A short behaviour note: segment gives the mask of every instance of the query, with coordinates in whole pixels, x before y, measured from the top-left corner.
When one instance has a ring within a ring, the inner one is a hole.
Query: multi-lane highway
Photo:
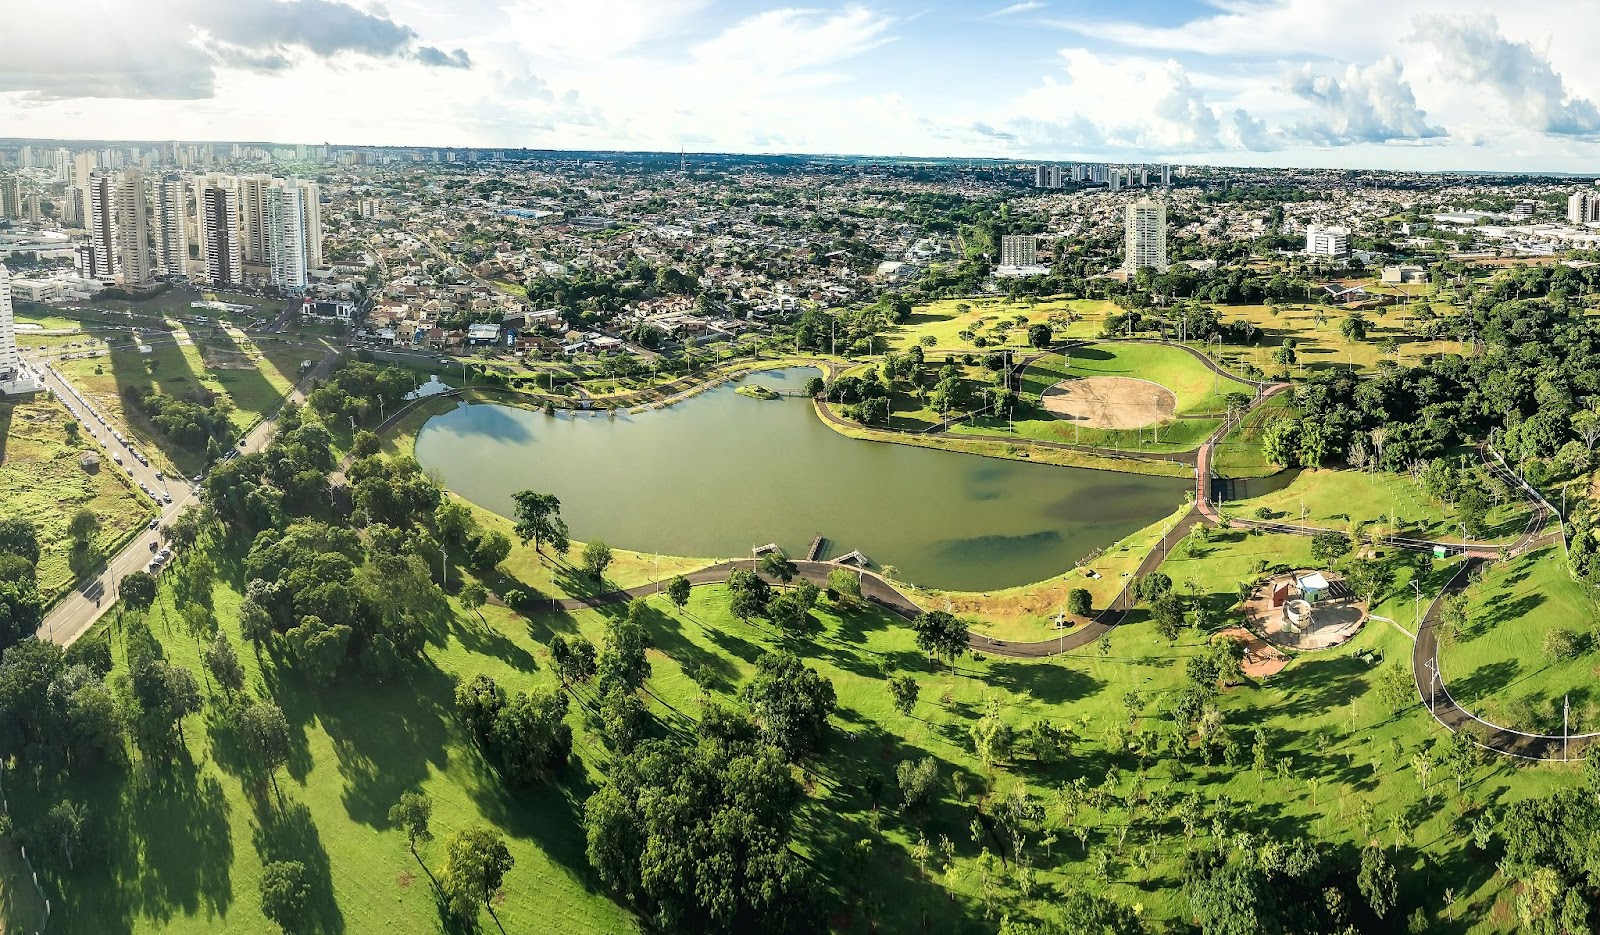
[[[93,405],[92,400],[79,394],[47,361],[30,360],[51,391],[66,404],[82,427],[99,442],[106,456],[102,468],[120,470],[136,484],[143,484],[160,506],[159,524],[165,523],[198,501],[198,487],[192,478],[164,476],[156,468],[140,459],[117,435],[131,439],[126,427]],[[116,602],[115,585],[125,575],[150,568],[152,559],[158,556],[162,547],[158,529],[146,529],[108,560],[98,574],[83,581],[57,603],[45,617],[37,636],[68,646],[88,630]],[[339,354],[332,350],[294,387],[289,400],[301,402],[310,383],[327,375]],[[247,453],[263,449],[272,436],[276,420],[276,413],[249,431],[239,449]]]

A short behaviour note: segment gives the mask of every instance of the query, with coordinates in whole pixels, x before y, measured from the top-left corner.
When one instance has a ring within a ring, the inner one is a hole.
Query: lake
[[[821,423],[808,399],[755,400],[734,392],[744,382],[797,390],[816,370],[793,368],[756,374],[664,409],[637,414],[544,413],[498,404],[464,403],[425,422],[416,441],[416,457],[426,468],[438,470],[451,491],[509,517],[513,493],[529,488],[558,496],[573,538],[639,551],[712,558],[748,558],[753,548],[776,541],[791,558],[803,558],[814,535],[828,537],[827,558],[859,550],[877,565],[893,565],[899,578],[926,587],[980,591],[1031,583],[1069,571],[1075,560],[1155,521],[1180,505],[1191,481],[1052,466],[847,438]]]

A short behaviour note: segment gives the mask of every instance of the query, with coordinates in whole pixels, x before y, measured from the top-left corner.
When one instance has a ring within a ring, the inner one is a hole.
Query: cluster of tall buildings
[[[1148,187],[1152,184],[1151,171],[1148,166],[1133,167],[1115,166],[1107,164],[1076,164],[1065,166],[1050,164],[1042,164],[1035,167],[1034,187],[1042,189],[1060,189],[1069,184],[1105,184],[1112,192],[1133,186]],[[1159,183],[1162,188],[1171,188],[1172,168],[1169,164],[1159,167]]]
[[[1600,192],[1592,192],[1580,191],[1570,196],[1568,200],[1568,221],[1574,224],[1584,224],[1600,222]]]
[[[43,389],[43,383],[22,362],[16,341],[9,273],[5,265],[0,263],[0,395],[7,395],[37,392]]]
[[[187,277],[218,286],[260,281],[293,294],[309,287],[312,271],[324,264],[319,185],[313,181],[257,175],[152,175],[134,167],[108,171],[82,165],[74,170],[74,184],[68,187],[66,217],[87,232],[80,265],[88,277],[135,287],[148,285],[160,277]]]

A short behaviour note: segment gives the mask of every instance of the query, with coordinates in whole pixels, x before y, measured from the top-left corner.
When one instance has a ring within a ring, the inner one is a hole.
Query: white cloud
[[[710,0],[512,0],[492,15],[504,33],[534,55],[567,61],[601,63],[654,41],[682,35],[693,18],[708,7]]]
[[[985,18],[1001,18],[1038,10],[1046,8],[1047,4],[1038,0],[1022,0],[989,13]]]
[[[1110,150],[1144,150],[1163,153],[1204,151],[1221,147],[1221,121],[1184,68],[1175,61],[1103,56],[1084,49],[1063,49],[1065,80],[1048,75],[1042,84],[1017,99],[1013,117],[1002,128],[1015,133],[1022,148],[1039,151],[1061,146]]]
[[[1286,83],[1288,92],[1315,105],[1319,116],[1300,120],[1288,132],[1294,137],[1318,145],[1341,145],[1436,139],[1447,135],[1444,128],[1428,124],[1427,114],[1418,107],[1412,88],[1404,78],[1398,61],[1388,57],[1369,66],[1348,65],[1340,78],[1318,72],[1308,63],[1289,74]]]
[[[1448,77],[1476,85],[1491,92],[1514,125],[1538,132],[1560,136],[1589,137],[1600,135],[1600,110],[1590,99],[1573,94],[1548,57],[1526,42],[1513,42],[1504,35],[1497,20],[1492,15],[1420,15],[1414,22],[1416,40],[1433,46],[1440,55],[1439,69]]]

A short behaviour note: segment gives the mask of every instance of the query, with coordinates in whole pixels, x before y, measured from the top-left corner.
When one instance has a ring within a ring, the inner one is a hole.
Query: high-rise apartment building
[[[1144,268],[1151,268],[1158,272],[1166,272],[1169,267],[1167,244],[1166,206],[1162,203],[1148,198],[1143,198],[1125,207],[1125,252],[1124,269],[1132,273]]]
[[[1568,206],[1568,221],[1575,224],[1583,224],[1600,222],[1600,193],[1578,192],[1569,197]]]
[[[16,342],[9,273],[4,264],[0,264],[0,395],[9,395],[39,392],[44,389],[42,382],[22,363]]]
[[[271,283],[290,293],[301,293],[309,284],[306,217],[306,191],[291,181],[275,183],[266,192],[266,203],[269,241],[268,250]]]
[[[1306,254],[1313,256],[1341,257],[1350,253],[1350,229],[1342,227],[1310,225],[1306,229]]]
[[[239,226],[239,199],[237,190],[224,184],[222,180],[211,180],[200,191],[200,244],[206,282],[216,285],[241,283],[242,277]]]
[[[157,183],[153,201],[155,220],[153,227],[155,238],[155,263],[160,273],[170,276],[187,275],[188,269],[190,236],[189,231],[188,186],[181,176],[166,176]]]
[[[270,235],[267,210],[267,193],[274,181],[269,175],[246,175],[239,176],[237,181],[239,212],[241,229],[240,250],[243,262],[254,265],[265,265],[269,263]]]
[[[124,284],[131,286],[143,286],[155,281],[156,266],[152,255],[148,203],[144,175],[139,169],[123,169],[116,180],[117,248]]]
[[[1038,165],[1035,170],[1035,181],[1034,183],[1036,188],[1044,188],[1048,187],[1049,167],[1044,165]]]
[[[1170,189],[1171,185],[1171,165],[1163,165],[1161,168],[1161,186],[1165,189]]]
[[[118,187],[114,175],[97,171],[90,176],[84,187],[84,227],[89,236],[87,257],[88,263],[84,273],[87,277],[107,281],[114,279],[118,271],[119,243],[116,212]]]
[[[0,219],[19,220],[24,217],[22,184],[20,178],[15,176],[0,176]]]
[[[1037,265],[1037,247],[1038,239],[1036,235],[1002,235],[1000,246],[1000,265],[1014,267]]]

